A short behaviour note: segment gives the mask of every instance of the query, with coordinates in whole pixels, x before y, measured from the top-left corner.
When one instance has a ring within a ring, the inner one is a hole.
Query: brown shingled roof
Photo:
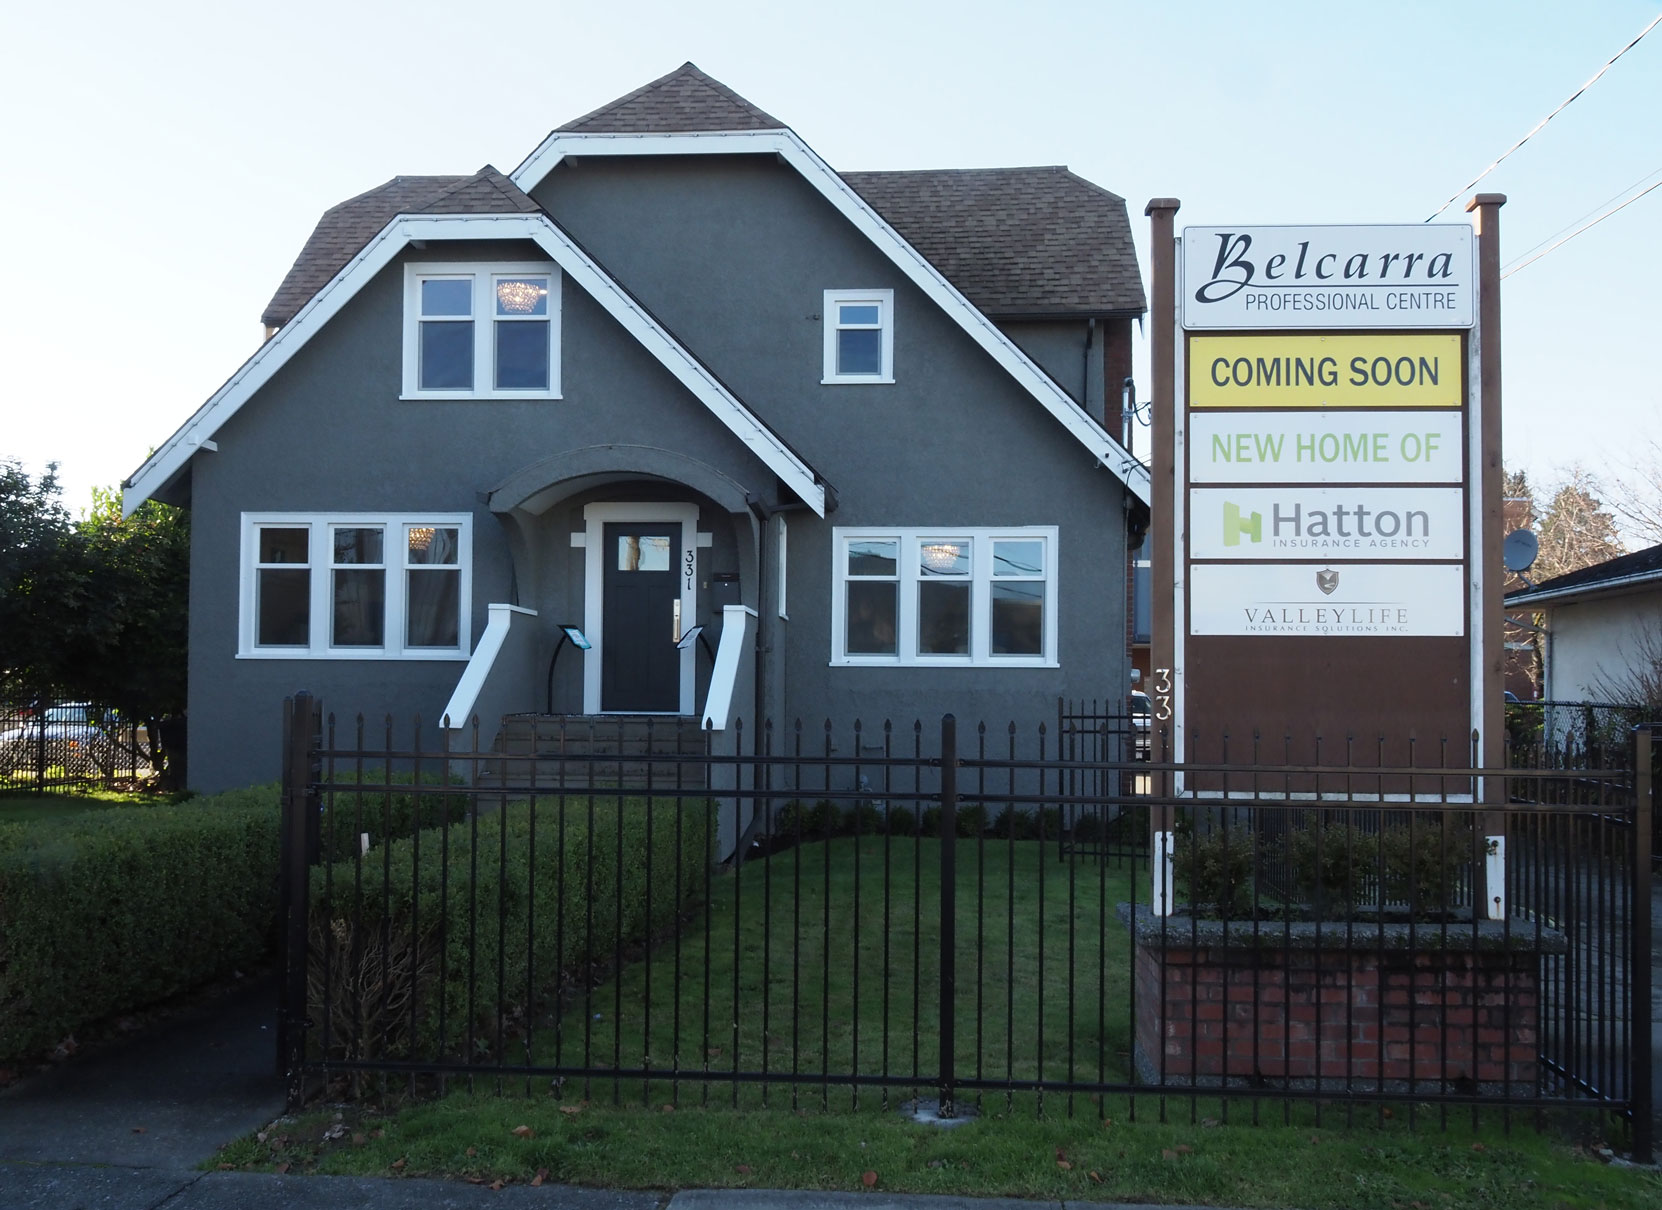
[[[651,133],[783,129],[785,125],[688,62],[673,71],[613,101],[558,128],[559,131],[590,133]]]
[[[1114,313],[1140,316],[1146,305],[1124,199],[1058,166],[1012,168],[842,173],[843,179],[984,313],[1000,317]]]
[[[536,203],[495,168],[488,165],[472,176],[398,176],[325,212],[262,316],[262,323],[276,328],[286,323],[393,218],[399,214],[522,213],[539,211]]]

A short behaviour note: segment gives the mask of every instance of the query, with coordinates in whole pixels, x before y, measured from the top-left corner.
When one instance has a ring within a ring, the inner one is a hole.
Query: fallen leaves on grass
[[[531,1187],[539,1187],[546,1181],[549,1171],[545,1168],[539,1168],[530,1182]]]
[[[390,1166],[394,1171],[402,1171],[406,1164],[406,1159],[402,1157],[392,1162]]]
[[[753,1171],[752,1167],[747,1164],[740,1164],[735,1166],[735,1172],[741,1175],[750,1175]]]
[[[535,1130],[528,1125],[522,1124],[513,1128],[510,1133],[516,1137],[524,1139],[531,1139],[535,1137]]]
[[[861,1178],[862,1184],[866,1189],[874,1188],[878,1181],[878,1177],[877,1172],[870,1170],[863,1172]]]

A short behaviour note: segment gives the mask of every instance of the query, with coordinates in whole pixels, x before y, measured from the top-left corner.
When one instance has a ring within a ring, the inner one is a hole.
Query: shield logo
[[[1340,574],[1329,568],[1320,570],[1316,574],[1316,585],[1324,594],[1331,595],[1337,588]]]

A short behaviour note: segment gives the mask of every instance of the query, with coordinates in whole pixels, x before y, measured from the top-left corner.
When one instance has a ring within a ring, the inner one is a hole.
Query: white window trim
[[[832,544],[831,666],[1022,668],[1058,668],[1059,529],[1054,526],[1006,527],[944,527],[834,527]],[[922,655],[917,652],[917,617],[919,548],[926,543],[964,539],[973,541],[971,584],[971,651],[965,655]],[[992,542],[999,539],[1040,540],[1045,543],[1045,607],[1042,652],[1038,655],[996,655],[991,652]],[[846,651],[847,549],[851,541],[894,540],[900,543],[896,655],[850,654]]]
[[[890,289],[829,289],[824,291],[823,314],[824,335],[822,384],[894,384],[894,291]],[[881,372],[877,374],[838,374],[837,366],[838,305],[850,303],[872,303],[880,307],[881,357]]]
[[[406,263],[403,314],[403,369],[402,400],[461,400],[560,399],[561,354],[561,272],[553,262],[466,262],[432,261]],[[547,317],[550,341],[549,388],[545,389],[495,389],[495,316],[493,281],[501,276],[546,276],[550,279]],[[420,284],[424,278],[471,277],[473,285],[474,367],[474,390],[424,390],[420,388]]]
[[[242,513],[239,589],[238,659],[466,661],[471,653],[472,515],[463,513],[268,513]],[[387,576],[384,645],[378,648],[332,646],[332,545],[329,540],[330,527],[362,527],[379,526],[386,528],[382,565]],[[458,646],[454,648],[405,647],[405,625],[407,556],[403,526],[457,528],[459,585]],[[308,528],[308,563],[304,566],[311,572],[308,646],[261,647],[256,644],[256,571],[259,527]]]

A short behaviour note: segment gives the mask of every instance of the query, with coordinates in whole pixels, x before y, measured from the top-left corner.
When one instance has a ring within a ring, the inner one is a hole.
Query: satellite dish
[[[1519,529],[1507,534],[1503,542],[1503,561],[1507,570],[1514,573],[1522,573],[1532,565],[1538,555],[1538,539],[1530,529]]]

